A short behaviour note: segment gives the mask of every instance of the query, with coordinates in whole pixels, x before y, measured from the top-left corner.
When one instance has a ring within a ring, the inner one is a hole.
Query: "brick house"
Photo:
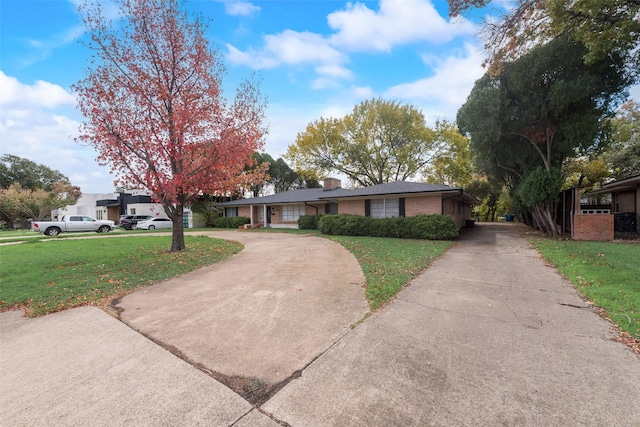
[[[427,184],[403,181],[399,181],[356,189],[342,189],[340,180],[333,178],[326,178],[322,188],[294,190],[267,196],[237,200],[218,204],[217,208],[223,209],[224,217],[243,216],[251,219],[251,225],[297,228],[297,219],[303,215],[334,214],[349,214],[369,216],[376,218],[413,216],[421,214],[440,214],[451,215],[459,227],[464,226],[466,221],[471,219],[471,206],[477,201],[461,189],[442,185]]]

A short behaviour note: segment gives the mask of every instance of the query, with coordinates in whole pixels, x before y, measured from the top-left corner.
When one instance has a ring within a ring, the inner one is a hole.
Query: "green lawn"
[[[188,250],[183,253],[169,253],[170,236],[144,236],[144,232],[132,232],[138,235],[134,238],[86,239],[79,240],[45,236],[29,239],[18,245],[0,246],[2,264],[0,270],[0,311],[23,306],[31,317],[117,296],[130,290],[162,281],[214,263],[242,250],[240,244],[206,237],[185,235]],[[373,311],[392,299],[400,289],[451,246],[453,242],[361,237],[325,236],[342,245],[354,255],[362,267],[367,282],[366,296]],[[323,236],[316,231],[283,229],[282,232]],[[274,232],[274,230],[254,230],[253,232]],[[75,234],[61,235],[69,238]]]
[[[321,236],[339,243],[352,253],[360,263],[366,279],[366,295],[372,310],[376,310],[388,302],[406,285],[432,262],[443,254],[453,243],[452,241],[434,241],[386,238],[364,237],[334,236]]]
[[[618,242],[590,242],[543,239],[536,238],[531,241],[548,261],[555,265],[562,274],[569,279],[586,298],[605,311],[622,330],[628,332],[635,340],[640,340],[640,245],[636,243]]]
[[[118,295],[132,289],[154,283],[189,272],[221,260],[241,250],[242,244],[201,236],[185,236],[187,251],[178,253],[170,253],[171,235],[163,236],[140,236],[133,238],[115,238],[74,240],[62,239],[31,240],[20,244],[0,246],[0,310],[23,306],[32,317]]]

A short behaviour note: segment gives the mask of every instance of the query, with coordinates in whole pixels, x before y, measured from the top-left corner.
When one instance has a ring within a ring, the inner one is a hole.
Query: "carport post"
[[[254,217],[253,210],[253,205],[250,205],[250,225],[252,229],[254,225],[253,215]]]
[[[267,206],[265,203],[263,206],[263,227],[267,228]]]

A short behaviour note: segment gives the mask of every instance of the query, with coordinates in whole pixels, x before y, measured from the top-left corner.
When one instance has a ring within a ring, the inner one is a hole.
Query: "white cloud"
[[[34,107],[53,108],[66,105],[74,106],[76,102],[74,96],[58,85],[39,80],[32,86],[26,85],[19,82],[16,78],[5,75],[1,70],[0,72],[0,86],[2,89],[0,92],[0,106],[7,107]]]
[[[339,86],[339,82],[334,78],[322,77],[318,77],[312,81],[311,86],[311,90],[321,90],[333,88],[337,88]]]
[[[438,44],[445,43],[460,35],[469,35],[475,31],[473,25],[465,19],[458,19],[453,23],[446,20],[439,14],[429,0],[381,0],[379,10],[375,12],[362,3],[348,3],[345,10],[331,13],[328,17],[329,26],[338,32],[331,37],[331,45],[353,51],[365,51],[369,50],[390,52],[394,46],[415,42],[428,42]]]
[[[285,65],[294,65],[307,64],[313,65],[318,76],[312,83],[312,89],[323,89],[340,86],[340,80],[351,80],[354,74],[345,65],[349,60],[346,51],[390,51],[396,46],[414,43],[445,43],[458,36],[469,35],[475,31],[473,25],[465,19],[459,19],[459,23],[452,23],[439,15],[430,0],[380,0],[379,11],[370,10],[364,3],[348,3],[346,9],[330,13],[327,18],[330,29],[335,31],[332,35],[324,36],[317,33],[286,30],[276,34],[263,35],[261,47],[250,47],[243,51],[227,43],[228,54],[227,58],[231,64],[248,66],[253,69],[270,69]]]
[[[26,50],[24,55],[18,60],[21,66],[25,67],[46,59],[50,56],[55,49],[65,46],[75,41],[84,33],[84,29],[82,25],[75,25],[63,33],[55,34],[46,39],[32,39],[28,40],[29,49]]]
[[[229,51],[228,58],[233,64],[247,65],[255,69],[264,69],[273,68],[283,64],[291,65],[300,64],[320,64],[330,66],[337,66],[347,61],[346,56],[330,46],[322,36],[311,32],[298,32],[290,30],[286,30],[278,34],[263,36],[264,47],[259,51],[251,48],[244,52],[227,43]]]
[[[414,101],[428,101],[429,111],[422,111],[427,115],[445,116],[451,118],[455,118],[457,110],[466,100],[476,80],[480,78],[485,72],[481,65],[483,61],[482,51],[468,44],[466,44],[464,56],[451,56],[444,58],[434,58],[429,56],[422,58],[426,63],[433,64],[434,75],[409,83],[405,83],[392,87],[385,91],[384,96]]]
[[[243,1],[225,0],[221,0],[224,4],[225,8],[225,12],[229,15],[234,16],[249,16],[260,11],[261,8],[249,2]]]
[[[362,100],[368,99],[374,97],[374,92],[372,88],[368,87],[352,87],[351,89],[354,96]]]
[[[312,104],[292,104],[282,105],[274,104],[269,106],[266,115],[266,120],[269,124],[269,133],[266,137],[266,143],[264,149],[275,159],[282,156],[287,150],[288,146],[294,144],[298,133],[305,131],[307,125],[315,120],[320,118],[320,106]]]
[[[348,79],[352,78],[352,72],[344,67],[337,65],[324,65],[316,67],[316,72],[321,75],[334,77],[339,78]]]
[[[43,81],[38,81],[32,85],[24,84],[0,71],[0,127],[1,153],[15,155],[29,159],[39,164],[43,164],[66,175],[74,185],[80,186],[83,192],[87,193],[112,191],[112,179],[107,169],[99,166],[95,163],[96,152],[90,147],[81,146],[75,143],[73,139],[78,133],[80,115],[72,107],[76,106],[74,97],[60,86]]]

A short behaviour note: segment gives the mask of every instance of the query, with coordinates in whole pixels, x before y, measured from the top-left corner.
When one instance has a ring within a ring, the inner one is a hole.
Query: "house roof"
[[[333,198],[368,197],[377,196],[394,195],[418,193],[449,192],[461,192],[462,190],[457,188],[453,188],[445,185],[440,185],[428,184],[404,181],[397,181],[388,183],[355,189],[350,190],[346,189],[337,189],[323,196],[322,199]]]
[[[626,190],[633,189],[637,188],[640,184],[640,175],[636,175],[627,178],[611,182],[603,185],[601,189],[599,190],[588,193],[587,195],[603,194],[610,193],[614,193]]]
[[[325,203],[329,200],[341,198],[353,198],[370,197],[392,195],[403,195],[427,193],[451,193],[457,196],[461,196],[463,200],[471,204],[477,203],[477,200],[465,193],[459,188],[455,188],[444,185],[427,184],[404,181],[398,181],[389,183],[376,185],[357,189],[346,189],[338,188],[331,190],[325,190],[321,188],[293,190],[272,195],[238,200],[218,204],[215,206],[222,207],[270,204],[301,203],[308,202]]]
[[[224,207],[229,206],[242,206],[256,204],[281,204],[292,203],[315,202],[325,202],[320,200],[320,197],[325,193],[333,192],[337,190],[328,190],[326,191],[322,188],[314,188],[312,189],[303,189],[293,190],[272,195],[260,197],[255,197],[230,201],[217,204],[216,206]]]

